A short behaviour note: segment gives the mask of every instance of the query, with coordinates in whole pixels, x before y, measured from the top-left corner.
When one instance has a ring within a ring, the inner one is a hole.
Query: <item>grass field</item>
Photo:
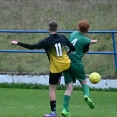
[[[45,113],[46,113],[50,112],[49,103],[48,90],[27,89],[14,89],[0,88],[0,117],[43,117]],[[89,108],[83,99],[83,95],[81,91],[74,91],[72,95],[70,103],[70,107],[71,117],[116,117],[117,115],[117,96],[116,92],[109,92],[91,91],[91,95],[92,99],[95,103],[95,109],[93,109],[93,110]],[[57,107],[58,117],[62,117],[61,115],[61,111],[63,107],[62,104],[64,91],[62,90],[57,90]]]

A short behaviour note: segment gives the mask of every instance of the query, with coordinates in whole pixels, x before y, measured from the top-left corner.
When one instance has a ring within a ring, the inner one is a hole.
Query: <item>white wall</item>
[[[48,75],[43,76],[45,75],[36,76],[22,75],[12,75],[14,76],[10,75],[0,75],[0,83],[6,83],[4,82],[10,83],[14,83],[12,82],[17,83],[36,83],[41,84],[48,85],[48,80],[49,82],[48,78]],[[108,80],[110,79],[105,80],[101,80],[98,84],[91,84],[88,78],[87,77],[88,84],[90,87],[99,88],[110,88],[108,87],[113,88],[117,88],[117,79],[113,80]],[[61,80],[61,84],[64,84],[64,79],[62,76]],[[80,85],[78,81],[73,85],[78,86]]]

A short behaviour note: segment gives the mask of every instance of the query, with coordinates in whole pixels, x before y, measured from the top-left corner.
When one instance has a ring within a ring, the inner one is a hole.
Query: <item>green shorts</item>
[[[86,79],[84,67],[85,66],[81,63],[75,63],[71,62],[70,67],[69,69],[63,72],[65,83],[66,84],[67,84],[71,82],[75,83],[77,79],[78,80],[81,81]]]

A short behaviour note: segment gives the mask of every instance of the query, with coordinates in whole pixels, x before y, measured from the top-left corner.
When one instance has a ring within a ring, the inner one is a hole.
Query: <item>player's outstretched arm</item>
[[[11,43],[13,45],[18,45],[28,49],[37,49],[32,45],[23,43],[16,41],[12,40]]]
[[[97,42],[97,40],[91,40],[91,43],[88,44],[84,46],[83,52],[86,54],[89,50],[89,46],[93,45],[91,44],[96,44]]]
[[[91,41],[90,45],[95,44],[97,43],[97,39],[95,40],[91,40]]]
[[[41,42],[36,44],[31,45],[29,44],[22,43],[17,41],[12,40],[11,43],[13,45],[18,45],[28,49],[38,49],[43,48]]]

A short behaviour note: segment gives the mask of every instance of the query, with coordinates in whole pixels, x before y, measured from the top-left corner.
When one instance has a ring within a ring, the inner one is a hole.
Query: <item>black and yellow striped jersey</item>
[[[70,60],[68,56],[67,55],[66,46],[68,46],[72,52],[73,50],[74,52],[75,48],[67,38],[63,35],[57,34],[58,33],[54,34],[53,34],[48,37],[47,38],[43,40],[38,43],[32,45],[19,42],[18,41],[18,45],[19,45],[26,48],[31,49],[45,49],[46,52],[49,60],[50,62],[50,72],[53,73],[58,73],[63,72],[63,71],[68,69],[70,66]]]

